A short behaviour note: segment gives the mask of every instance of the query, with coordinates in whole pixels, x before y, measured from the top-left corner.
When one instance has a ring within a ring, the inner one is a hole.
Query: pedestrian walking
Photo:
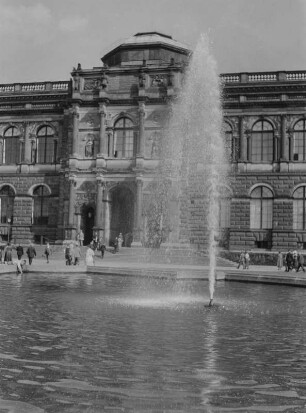
[[[297,256],[297,263],[298,263],[297,265],[296,272],[298,272],[300,268],[305,272],[304,265],[304,257],[303,255],[299,253]]]
[[[65,259],[66,265],[71,265],[72,263],[72,255],[70,245],[66,245],[65,250]]]
[[[8,264],[13,264],[12,257],[12,246],[9,241],[9,243],[6,246],[4,250],[4,262],[6,262]]]
[[[118,237],[118,249],[119,251],[122,247],[123,241],[123,236],[121,232]]]
[[[285,261],[286,263],[286,267],[285,271],[288,272],[291,270],[292,270],[293,266],[293,256],[291,251],[290,252],[290,249],[286,255]]]
[[[74,248],[74,265],[79,265],[81,256],[81,249],[79,243],[76,243],[75,247]]]
[[[245,266],[245,255],[244,251],[242,251],[239,257],[239,260],[237,268],[238,270],[240,267],[241,265],[243,269]]]
[[[93,266],[95,265],[94,258],[95,253],[93,247],[92,249],[92,245],[90,245],[86,251],[85,262],[87,266]]]
[[[278,270],[281,270],[283,266],[283,254],[280,250],[278,253],[277,260],[277,266]]]
[[[16,248],[16,251],[18,260],[22,260],[21,259],[24,253],[24,251],[23,247],[19,244]]]
[[[31,242],[29,246],[27,249],[26,253],[28,257],[29,263],[29,265],[32,265],[33,260],[36,255],[36,251],[34,246]]]
[[[45,247],[44,254],[46,258],[47,262],[48,264],[49,262],[49,257],[51,254],[51,248],[49,243],[47,243]]]
[[[244,267],[245,269],[249,269],[250,257],[249,253],[247,252],[249,251],[245,251],[244,258]]]
[[[293,269],[297,269],[298,265],[298,254],[296,250],[295,251],[294,250],[292,254],[293,256]]]
[[[79,242],[81,248],[83,246],[84,238],[84,234],[82,230],[80,230],[79,235]]]
[[[104,254],[106,249],[105,243],[103,239],[104,238],[100,238],[98,245],[98,249],[101,253],[102,260],[104,258]]]

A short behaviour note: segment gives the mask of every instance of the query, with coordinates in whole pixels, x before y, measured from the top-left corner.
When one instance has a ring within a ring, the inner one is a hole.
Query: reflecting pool
[[[0,354],[1,362],[0,411],[21,413],[57,412],[155,412],[306,412],[306,310],[305,289],[290,287],[221,282],[217,283],[215,297],[216,306],[207,307],[209,296],[206,282],[184,282],[128,277],[111,277],[59,274],[38,275],[28,274],[22,277],[13,275],[0,277]]]

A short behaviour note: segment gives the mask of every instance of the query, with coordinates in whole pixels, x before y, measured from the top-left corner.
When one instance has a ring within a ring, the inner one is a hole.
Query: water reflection
[[[148,280],[130,277],[107,277],[80,275],[28,274],[22,277],[6,276],[0,279],[0,326],[1,392],[0,409],[35,412],[99,412],[103,411],[210,412],[229,411],[258,412],[288,411],[301,412],[305,410],[306,390],[305,370],[306,366],[306,323],[304,315],[306,307],[303,289],[218,282],[218,303],[212,308],[207,308],[207,283],[193,281],[186,283],[162,280]]]

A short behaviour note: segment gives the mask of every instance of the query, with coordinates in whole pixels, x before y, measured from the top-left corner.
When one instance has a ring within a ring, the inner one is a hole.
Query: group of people
[[[65,246],[65,259],[66,265],[79,265],[82,254],[81,252],[81,248],[79,242],[71,242],[71,243]]]
[[[241,251],[239,258],[237,269],[239,269],[241,265],[243,269],[249,269],[250,261],[250,256],[249,252],[245,250],[246,251]]]
[[[297,273],[301,268],[303,272],[305,272],[304,265],[304,257],[302,253],[295,251],[293,251],[293,252],[289,250],[285,255],[285,271],[288,272],[294,269]],[[278,270],[281,270],[284,264],[284,255],[280,250],[278,253],[277,266]]]
[[[21,274],[24,272],[26,265],[26,259],[23,258],[25,253],[28,258],[28,264],[31,265],[35,256],[36,256],[36,251],[34,245],[30,243],[25,252],[21,244],[19,244],[16,246],[8,242],[6,246],[0,249],[0,264],[6,264],[11,265],[15,263],[17,268],[17,273]],[[13,252],[15,248],[18,259],[13,261]]]

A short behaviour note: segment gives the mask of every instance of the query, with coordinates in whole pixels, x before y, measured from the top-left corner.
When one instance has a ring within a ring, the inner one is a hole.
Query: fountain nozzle
[[[209,306],[210,308],[213,304],[213,299],[210,299],[208,307]]]

